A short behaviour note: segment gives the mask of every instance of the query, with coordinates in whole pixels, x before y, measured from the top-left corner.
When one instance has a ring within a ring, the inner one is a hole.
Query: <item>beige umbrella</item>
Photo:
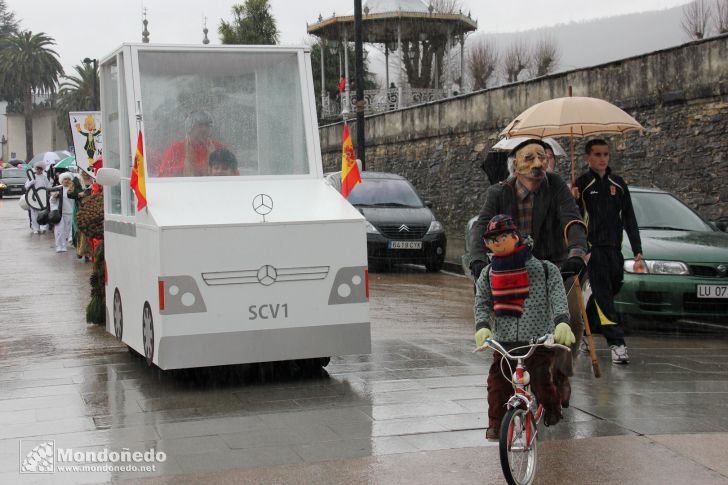
[[[571,138],[572,183],[575,177],[574,168],[574,155],[573,138],[604,134],[621,134],[632,131],[640,131],[644,130],[643,126],[627,113],[616,106],[602,99],[587,97],[563,97],[542,102],[530,107],[514,119],[499,135],[507,137],[526,136],[537,138],[567,136]]]

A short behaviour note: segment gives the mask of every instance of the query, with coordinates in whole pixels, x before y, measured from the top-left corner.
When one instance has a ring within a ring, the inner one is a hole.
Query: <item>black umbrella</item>
[[[509,175],[507,164],[508,152],[498,151],[489,151],[480,166],[486,174],[491,185],[493,185],[507,179]]]

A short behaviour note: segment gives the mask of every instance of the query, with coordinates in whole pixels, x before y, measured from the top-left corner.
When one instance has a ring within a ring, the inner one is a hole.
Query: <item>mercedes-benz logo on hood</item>
[[[262,216],[268,215],[273,209],[273,200],[269,195],[265,194],[257,194],[253,199],[252,205],[255,212]]]
[[[721,276],[725,276],[728,272],[728,266],[724,264],[722,264],[717,267],[718,274]]]
[[[276,281],[278,276],[276,268],[270,265],[265,265],[258,269],[257,274],[257,278],[259,283],[265,286],[270,286]]]

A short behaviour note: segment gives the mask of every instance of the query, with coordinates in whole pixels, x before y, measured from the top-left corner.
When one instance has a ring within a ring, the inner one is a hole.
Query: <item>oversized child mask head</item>
[[[517,247],[520,241],[520,237],[518,231],[517,226],[511,216],[503,214],[495,215],[489,222],[484,237],[484,242],[486,246],[493,254],[498,255],[510,253]]]

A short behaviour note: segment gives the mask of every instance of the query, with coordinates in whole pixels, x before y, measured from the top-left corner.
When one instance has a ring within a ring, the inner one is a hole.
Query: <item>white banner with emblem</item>
[[[78,112],[69,112],[69,117],[75,150],[77,166],[83,170],[93,172],[93,168],[97,161],[102,158],[102,149],[103,143],[102,139],[101,116],[101,111],[80,111]]]

